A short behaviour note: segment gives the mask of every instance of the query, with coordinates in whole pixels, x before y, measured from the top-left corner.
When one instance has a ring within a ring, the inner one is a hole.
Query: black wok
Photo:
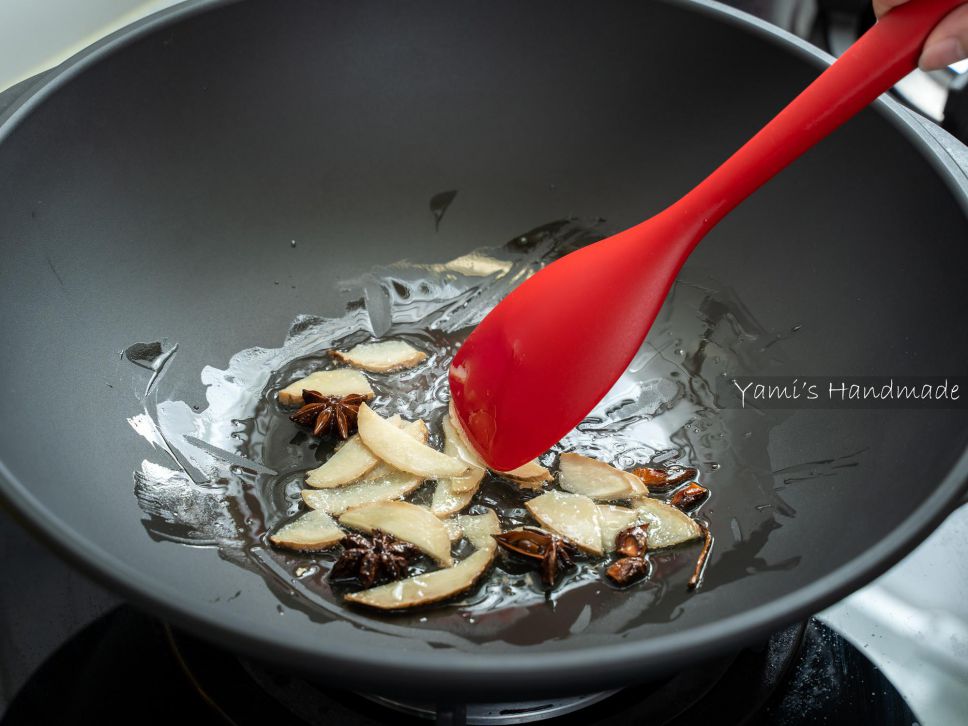
[[[706,479],[715,492],[709,515],[719,539],[703,590],[653,614],[640,590],[622,594],[638,613],[633,625],[613,628],[604,617],[575,627],[594,590],[583,590],[553,609],[538,603],[482,642],[447,640],[453,621],[446,608],[394,620],[395,635],[351,625],[329,626],[284,606],[260,576],[220,559],[216,551],[157,541],[147,535],[130,476],[153,451],[126,423],[140,404],[119,350],[135,341],[167,337],[180,345],[165,382],[181,399],[205,403],[198,371],[253,345],[277,345],[295,314],[337,315],[344,309],[335,281],[402,258],[435,263],[566,216],[603,217],[616,230],[659,211],[701,178],[817,74],[823,61],[796,42],[718,6],[669,2],[396,3],[392,2],[193,2],[113,36],[25,89],[0,118],[0,377],[4,391],[0,451],[0,489],[23,523],[79,566],[166,618],[238,650],[361,689],[476,698],[593,690],[636,682],[733,649],[825,606],[870,580],[914,547],[958,503],[968,471],[966,415],[958,408],[769,412],[744,450],[783,490],[785,506],[752,532],[731,524],[754,506],[743,483],[753,470],[725,459]],[[709,236],[682,273],[691,280],[712,269],[767,331],[784,331],[780,375],[958,376],[966,372],[968,196],[936,142],[892,105],[880,101],[770,183]],[[426,200],[447,188],[460,193],[437,233]],[[722,418],[740,441],[749,421],[734,410]],[[834,476],[783,476],[808,461]]]

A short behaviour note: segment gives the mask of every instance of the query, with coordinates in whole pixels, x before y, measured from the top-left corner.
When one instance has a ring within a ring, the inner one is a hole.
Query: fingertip
[[[938,70],[968,57],[958,37],[948,37],[936,40],[927,44],[923,50],[918,63],[920,69],[925,71]]]

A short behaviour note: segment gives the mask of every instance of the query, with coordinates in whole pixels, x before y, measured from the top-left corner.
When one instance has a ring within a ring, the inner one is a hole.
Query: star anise
[[[313,434],[317,437],[334,428],[340,437],[345,440],[348,436],[351,430],[356,424],[359,408],[365,399],[361,394],[351,394],[343,397],[333,396],[325,396],[316,391],[303,390],[303,405],[288,418],[294,422],[300,425],[313,427]]]
[[[354,578],[365,588],[369,588],[380,582],[390,581],[400,579],[407,575],[409,562],[421,553],[413,544],[399,541],[379,531],[374,531],[370,538],[354,533],[346,534],[341,541],[344,551],[331,569],[330,576],[335,579],[347,579]]]
[[[519,530],[513,530],[493,536],[500,546],[510,552],[537,564],[542,581],[548,588],[553,587],[560,571],[574,566],[574,557],[578,552],[572,544],[557,536],[535,529],[527,528]]]

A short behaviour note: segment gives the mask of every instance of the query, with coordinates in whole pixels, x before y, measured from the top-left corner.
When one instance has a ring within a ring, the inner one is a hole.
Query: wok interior
[[[402,258],[439,263],[476,247],[500,244],[542,223],[571,216],[604,217],[616,231],[663,208],[699,180],[816,74],[816,67],[774,43],[688,7],[661,3],[516,4],[277,3],[256,0],[224,6],[152,33],[81,73],[40,104],[0,147],[0,306],[6,343],[0,350],[0,375],[7,385],[0,459],[29,492],[80,537],[124,563],[160,601],[185,603],[224,626],[316,654],[410,653],[415,683],[425,663],[477,665],[485,658],[656,640],[771,603],[847,563],[895,529],[937,485],[965,446],[964,417],[957,411],[822,411],[759,415],[729,411],[723,416],[743,451],[727,450],[707,481],[715,496],[708,509],[719,538],[704,590],[652,618],[638,592],[626,595],[637,626],[596,618],[577,628],[588,599],[526,615],[496,612],[505,622],[486,643],[455,642],[433,628],[445,611],[422,612],[430,621],[416,634],[401,623],[382,632],[313,622],[294,609],[277,614],[278,599],[258,576],[223,562],[214,551],[151,541],[132,491],[131,474],[145,458],[164,456],[137,439],[125,419],[138,412],[145,378],[117,355],[128,343],[165,337],[179,344],[178,360],[166,373],[169,389],[188,402],[205,403],[199,371],[253,345],[277,346],[297,313],[336,315],[344,309],[335,281]],[[785,334],[769,372],[774,375],[937,375],[961,371],[968,347],[963,334],[966,217],[937,173],[886,117],[869,109],[785,172],[721,224],[688,262],[682,279],[727,284],[766,330]],[[750,477],[849,456],[854,464],[807,478],[776,476],[791,511],[759,534],[734,526],[755,503],[742,494]],[[429,197],[448,188],[459,193],[438,232],[428,208]],[[674,640],[655,645],[652,672],[674,659]],[[519,628],[542,634],[522,646]]]

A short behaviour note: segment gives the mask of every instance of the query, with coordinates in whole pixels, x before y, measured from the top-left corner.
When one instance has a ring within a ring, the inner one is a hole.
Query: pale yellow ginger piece
[[[522,482],[542,482],[550,481],[552,477],[550,471],[545,467],[541,465],[539,461],[535,459],[515,469],[505,472],[495,472],[503,477]]]
[[[501,530],[499,519],[494,511],[489,509],[486,513],[477,515],[460,515],[459,520],[465,537],[476,549],[482,549],[494,545],[493,535],[500,534]]]
[[[460,457],[468,463],[477,467],[485,469],[489,468],[483,460],[468,438],[459,421],[453,401],[450,401],[448,408],[448,423],[456,434],[460,445]]]
[[[540,476],[528,479],[511,477],[506,473],[496,472],[499,476],[513,483],[522,489],[531,490],[539,490],[544,488],[545,484],[551,481],[551,476],[550,471],[547,476]]]
[[[639,514],[636,510],[616,505],[605,504],[598,506],[599,518],[602,534],[602,542],[605,553],[613,552],[616,548],[616,537],[618,533],[639,522]]]
[[[485,473],[484,469],[472,464],[462,453],[464,445],[450,422],[449,418],[446,414],[442,420],[442,428],[444,435],[444,453],[467,463],[469,468],[466,474],[460,476],[441,479],[436,483],[431,504],[431,510],[437,517],[446,517],[461,511],[468,506],[479,488]]]
[[[546,529],[566,539],[587,553],[598,556],[603,555],[602,536],[597,505],[591,498],[581,495],[552,490],[530,500],[525,505],[534,518]]]
[[[302,499],[309,507],[327,512],[334,515],[339,515],[351,508],[374,502],[401,499],[416,490],[424,483],[424,479],[406,472],[393,471],[380,476],[369,478],[357,483],[342,487],[330,489],[305,489],[301,491]]]
[[[574,453],[564,453],[560,455],[559,482],[562,489],[571,493],[580,494],[599,500],[614,500],[647,495],[648,490],[639,478],[599,460]]]
[[[463,536],[463,531],[458,517],[452,517],[440,520],[447,527],[449,538],[452,543],[459,541]]]
[[[467,507],[477,492],[484,474],[483,470],[473,469],[476,473],[477,483],[474,489],[459,491],[455,491],[452,484],[454,478],[438,480],[435,486],[430,508],[434,515],[441,517],[446,517],[459,512]]]
[[[363,443],[358,434],[355,434],[336,450],[332,456],[325,462],[321,466],[307,472],[306,484],[315,488],[333,488],[357,481],[373,469],[381,461]],[[387,419],[401,429],[405,425],[398,415]]]
[[[365,376],[358,371],[349,369],[335,369],[315,372],[304,378],[295,381],[279,391],[278,398],[280,403],[287,406],[303,404],[303,390],[309,390],[316,391],[324,396],[331,396],[342,397],[353,394],[358,394],[367,399],[373,398],[374,392]]]
[[[466,445],[453,425],[449,416],[445,414],[441,423],[444,436],[444,453],[467,463],[469,468],[466,474],[456,477],[452,477],[447,480],[450,491],[457,493],[470,491],[476,492],[486,470],[475,462],[480,460],[473,453],[468,451]]]
[[[318,509],[338,515],[350,508],[373,502],[400,499],[419,488],[425,481],[422,477],[398,470],[384,462],[379,462],[369,473],[365,479],[349,485],[330,489],[304,489],[301,493],[304,502],[313,509]],[[404,425],[403,430],[417,441],[425,443],[429,437],[429,430],[423,421],[418,420]]]
[[[648,523],[648,545],[650,549],[659,549],[673,546],[702,537],[703,533],[699,524],[677,508],[656,499],[648,498],[641,498],[633,501],[633,505],[637,511],[641,522]]]
[[[427,354],[404,341],[396,340],[360,344],[345,352],[339,351],[332,351],[333,357],[356,368],[372,372],[385,373],[397,371],[413,367],[426,360]]]
[[[342,538],[344,533],[330,515],[323,511],[314,510],[303,514],[285,525],[269,538],[272,543],[278,546],[299,551],[315,551],[325,549],[336,545]]]
[[[397,469],[430,479],[436,479],[461,475],[467,471],[467,464],[417,441],[380,416],[363,403],[359,408],[358,423],[359,434],[363,442],[376,456]]]
[[[470,543],[478,549],[462,561],[450,567],[411,577],[347,595],[345,599],[349,602],[383,610],[398,610],[428,605],[448,599],[466,591],[476,584],[492,564],[498,546],[491,536],[500,532],[498,519],[492,510],[483,515],[467,515],[460,518],[464,533]]]
[[[460,562],[451,567],[411,577],[354,593],[345,596],[345,601],[382,610],[399,610],[433,604],[448,599],[468,590],[481,578],[491,565],[495,555],[496,543],[488,547],[477,550]]]

